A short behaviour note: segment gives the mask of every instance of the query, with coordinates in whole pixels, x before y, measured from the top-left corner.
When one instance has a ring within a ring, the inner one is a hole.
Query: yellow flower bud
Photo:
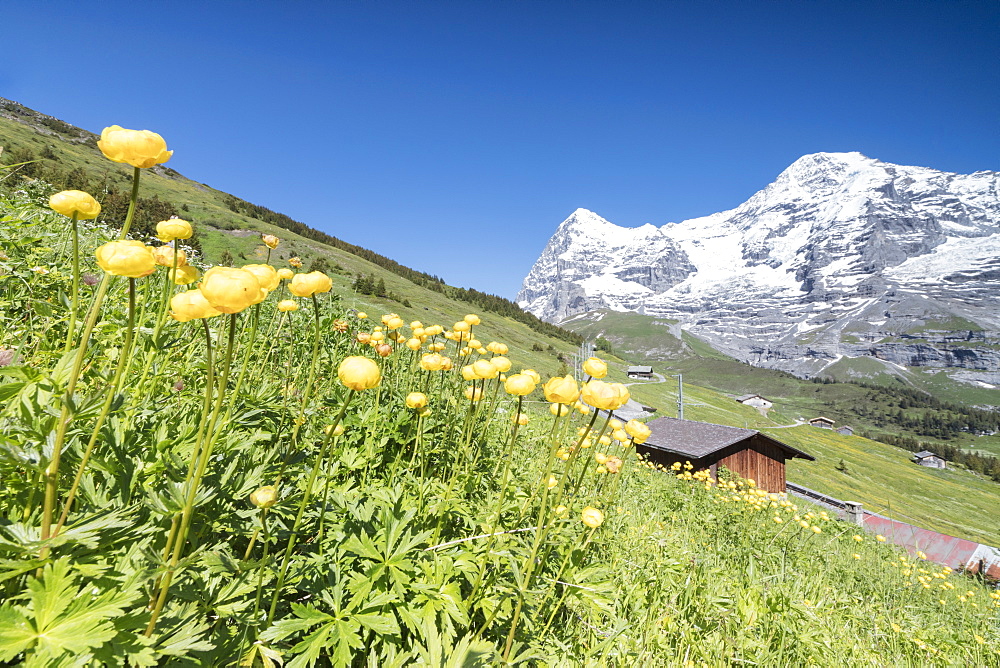
[[[170,158],[173,152],[166,149],[166,144],[161,136],[153,132],[146,130],[139,131],[126,129],[114,125],[104,129],[97,144],[102,153],[109,159],[115,162],[126,163],[138,168],[147,168],[157,164],[166,163]]]
[[[158,222],[156,226],[156,237],[166,244],[176,239],[190,239],[193,235],[193,229],[190,222],[177,218],[170,218],[172,219]]]
[[[546,483],[548,488],[548,489],[552,489],[558,485],[558,479],[554,475],[550,475]]]
[[[294,272],[287,268],[281,268],[276,271],[279,279],[283,280],[287,280],[293,278]]]
[[[553,513],[557,516],[561,517],[566,515],[569,509],[564,505],[558,505],[553,509]]]
[[[369,316],[364,312],[361,312],[359,311],[355,314],[358,319],[365,319]]]
[[[216,316],[222,313],[213,307],[199,290],[195,289],[174,295],[171,299],[171,317],[180,322],[187,322],[191,320]]]
[[[516,396],[526,396],[535,390],[536,385],[534,381],[531,377],[524,374],[515,374],[504,380],[504,386],[507,393]]]
[[[168,267],[174,267],[175,259],[175,252],[172,246],[161,246],[152,249],[155,261],[158,265]],[[187,259],[185,251],[181,249],[177,249],[176,254],[176,267],[182,267],[187,265]]]
[[[96,249],[95,254],[99,266],[106,272],[113,275],[126,276],[132,278],[139,278],[152,274],[157,266],[152,251],[140,241],[125,240],[108,242]]]
[[[242,267],[242,268],[257,277],[260,287],[270,292],[276,289],[279,285],[281,280],[276,270],[272,266],[265,264],[253,264]]]
[[[541,376],[535,370],[531,369],[524,369],[519,373],[532,377],[536,384],[541,384]]]
[[[472,314],[468,314],[462,319],[471,326],[479,325],[481,321],[478,315]]]
[[[279,238],[274,235],[268,234],[262,234],[261,237],[263,243],[270,249],[274,249],[278,246],[280,242]]]
[[[318,271],[315,271],[303,274],[296,274],[292,279],[289,285],[289,290],[293,295],[301,297],[307,297],[319,293],[329,292],[332,287],[332,280],[325,273]]]
[[[604,520],[604,514],[598,509],[588,506],[581,512],[581,521],[587,526],[593,529],[599,528]]]
[[[576,382],[571,376],[567,375],[563,377],[553,377],[543,385],[543,390],[546,400],[555,403],[566,404],[570,404],[576,401],[579,396],[580,392]]]
[[[599,452],[594,454],[595,461],[599,464],[605,464],[608,460],[608,456],[604,453]]]
[[[467,386],[465,389],[464,394],[467,399],[471,401],[478,401],[482,399],[483,394],[481,389],[477,387],[473,386]]]
[[[454,323],[456,324],[453,327],[454,331],[459,332],[466,332],[470,331],[471,327],[470,327],[469,323],[462,321]]]
[[[414,351],[419,350],[422,346],[421,342],[419,338],[411,338],[406,341],[406,346],[410,349]]]
[[[517,423],[520,426],[525,426],[529,423],[529,419],[527,415],[522,413],[519,413],[513,417],[512,421]]]
[[[255,507],[262,508],[270,508],[274,506],[278,500],[277,489],[273,486],[264,486],[259,488],[250,495],[250,501]]]
[[[332,428],[332,436],[337,437],[342,436],[345,430],[343,424],[337,424],[337,426]],[[324,434],[330,435],[332,425],[327,425],[324,429]]]
[[[250,306],[260,302],[266,297],[266,291],[261,288],[258,280],[254,274],[243,269],[216,266],[207,271],[199,285],[199,289],[212,306],[224,313],[238,313]]]
[[[291,266],[297,268],[302,268],[303,264],[302,260],[298,256],[294,257],[290,257],[288,261]]]
[[[351,356],[344,359],[338,367],[338,377],[341,383],[351,390],[360,391],[373,388],[380,384],[381,372],[377,363],[367,357]]]
[[[278,302],[277,307],[279,311],[284,312],[288,312],[295,311],[299,309],[299,305],[296,301],[289,299]]]
[[[604,465],[609,473],[615,474],[619,472],[624,462],[618,456],[613,456],[608,458]]]
[[[557,417],[562,417],[568,414],[570,410],[570,408],[564,404],[556,403],[551,403],[549,407],[550,413]]]
[[[383,357],[387,357],[392,354],[393,350],[392,346],[386,343],[382,343],[375,346],[376,353]]]
[[[428,398],[424,393],[418,392],[413,392],[408,394],[405,400],[406,406],[411,409],[422,409],[428,405]]]
[[[627,432],[622,429],[616,429],[611,434],[612,438],[621,442],[625,442],[630,438]]]
[[[74,212],[79,220],[95,219],[101,211],[101,206],[92,196],[85,192],[77,190],[69,190],[53,194],[49,200],[49,207],[58,213],[72,218]]]
[[[200,274],[197,268],[188,265],[169,269],[168,274],[171,281],[177,285],[187,285],[197,280]]]
[[[602,360],[596,357],[589,357],[582,365],[582,370],[594,379],[603,379],[607,374],[607,364]]]
[[[443,357],[436,353],[427,353],[422,356],[420,362],[421,368],[428,371],[435,371],[443,369]]]

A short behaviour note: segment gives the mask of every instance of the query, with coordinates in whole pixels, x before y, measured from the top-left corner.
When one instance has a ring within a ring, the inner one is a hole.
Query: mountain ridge
[[[844,358],[870,356],[895,364],[962,369],[968,382],[1000,383],[1000,304],[995,296],[1000,285],[1000,173],[984,170],[965,175],[883,162],[855,152],[806,154],[794,162],[773,181],[734,209],[662,226],[620,227],[583,208],[562,222],[525,279],[517,300],[521,306],[552,323],[602,308],[672,318],[725,353],[743,361],[785,370],[807,377]],[[980,346],[953,348],[890,339],[910,337],[924,329],[954,339],[961,330],[940,325],[961,320],[967,339],[977,339]]]

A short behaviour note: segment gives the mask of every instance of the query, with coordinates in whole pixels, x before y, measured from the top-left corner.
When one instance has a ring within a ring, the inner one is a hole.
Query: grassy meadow
[[[191,253],[193,281],[182,285],[183,224],[166,220],[159,239],[130,234],[131,212],[116,224],[89,222],[86,202],[65,216],[46,207],[55,189],[41,181],[4,180],[0,203],[0,502],[0,664],[29,666],[460,666],[999,665],[1000,661],[1000,593],[981,582],[907,555],[817,510],[731,477],[712,482],[702,471],[656,469],[633,455],[646,427],[601,419],[593,407],[612,409],[625,400],[621,360],[612,360],[607,381],[554,377],[556,343],[511,319],[467,312],[464,304],[412,291],[408,308],[353,294],[344,275],[298,268],[283,249],[289,240],[258,236],[247,268],[216,267]],[[695,420],[734,414],[712,390],[690,389]],[[639,401],[667,401],[666,384],[629,386]],[[141,198],[149,167],[131,172]],[[764,417],[750,410],[740,418],[761,427]]]

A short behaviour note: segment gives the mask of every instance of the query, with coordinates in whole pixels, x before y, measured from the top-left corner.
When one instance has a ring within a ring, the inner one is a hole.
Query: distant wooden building
[[[632,378],[641,378],[648,379],[653,378],[652,367],[650,366],[629,366],[627,370],[627,377]]]
[[[785,461],[795,457],[815,461],[814,457],[755,430],[663,417],[646,422],[652,433],[644,444],[636,446],[638,452],[651,461],[667,466],[690,461],[695,470],[708,469],[715,478],[719,466],[723,466],[744,478],[752,478],[759,488],[778,493],[785,492]]]
[[[745,405],[752,406],[756,408],[765,410],[769,409],[773,406],[773,402],[770,401],[758,394],[747,394],[735,398],[735,400]]]
[[[809,425],[815,427],[827,429],[832,429],[835,421],[826,417],[820,416],[809,420]]]
[[[835,430],[838,434],[851,436],[854,434],[854,430],[851,426],[846,425],[839,427]]]
[[[926,467],[944,469],[948,467],[945,460],[934,453],[927,451],[921,451],[913,455],[913,462]]]

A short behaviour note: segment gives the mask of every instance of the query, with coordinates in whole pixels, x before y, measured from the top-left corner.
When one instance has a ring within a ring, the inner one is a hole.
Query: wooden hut
[[[629,366],[627,369],[627,378],[638,378],[649,379],[653,378],[652,366]]]
[[[835,421],[831,419],[824,416],[819,416],[809,420],[809,425],[815,427],[827,429],[832,429]]]
[[[912,460],[919,465],[932,468],[938,468],[942,469],[947,468],[946,461],[942,458],[934,453],[929,451],[922,451],[914,454]]]
[[[815,457],[755,430],[663,417],[646,422],[652,433],[644,444],[636,446],[638,452],[651,461],[667,466],[690,461],[695,470],[708,469],[715,478],[720,465],[745,478],[753,479],[759,488],[772,492],[785,492],[785,460],[797,457],[813,461]]]

